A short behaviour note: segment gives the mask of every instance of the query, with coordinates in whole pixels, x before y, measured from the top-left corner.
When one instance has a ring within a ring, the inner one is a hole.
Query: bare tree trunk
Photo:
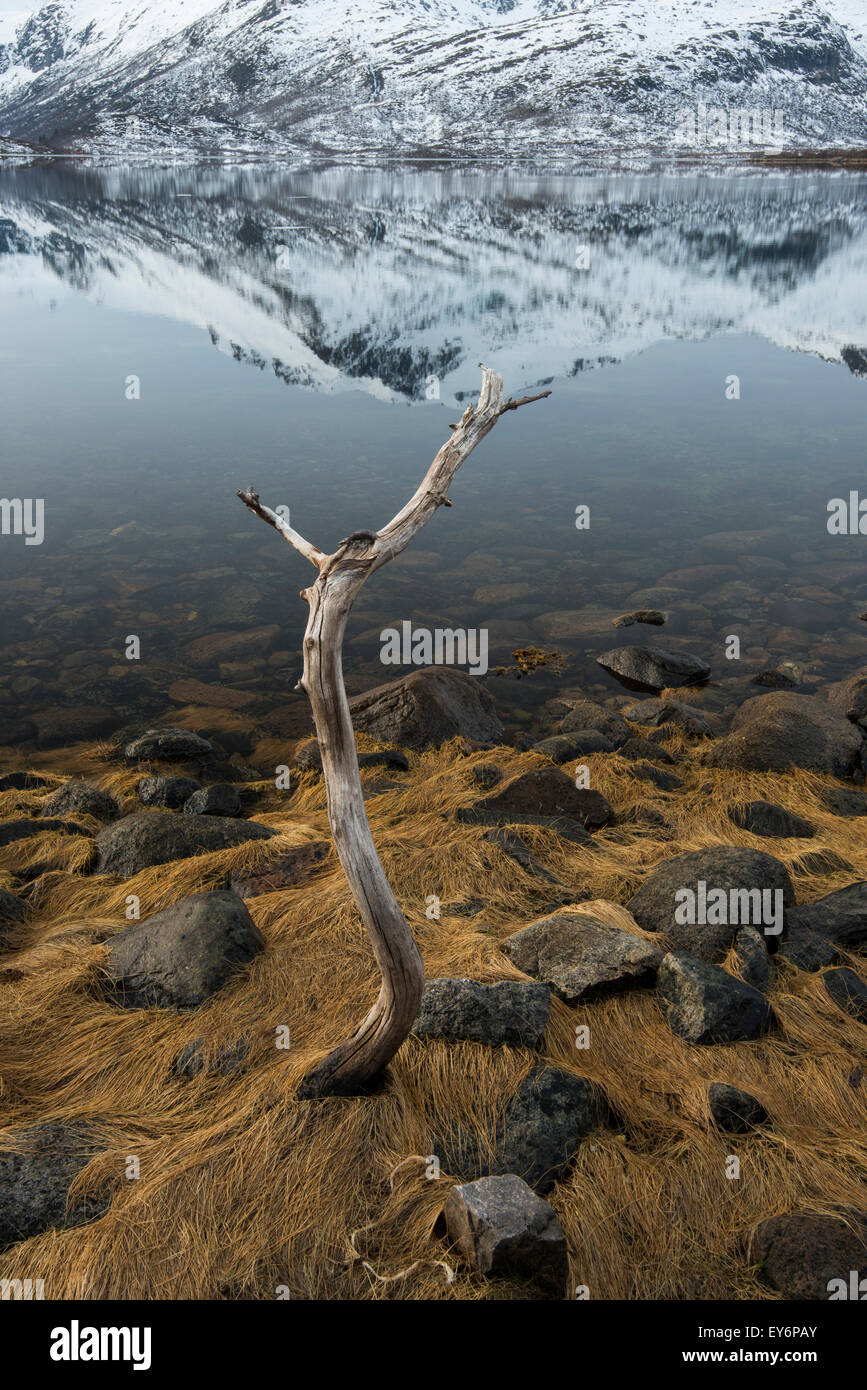
[[[425,981],[420,953],[379,861],[365,810],[352,725],[342,672],[342,645],[347,619],[355,598],[368,577],[404,549],[440,505],[451,505],[446,492],[460,466],[504,412],[550,395],[550,390],[518,400],[503,400],[501,376],[484,367],[479,402],[468,407],[407,505],[379,533],[355,532],[331,555],[325,555],[262,503],[251,488],[237,494],[247,507],[283,534],[319,571],[313,586],[301,592],[311,608],[304,641],[304,668],[299,685],[309,696],[322,757],[330,826],[338,855],[370,940],[383,979],[378,999],[351,1037],[328,1054],[301,1082],[300,1097],[358,1093],[376,1080],[408,1034],[416,1017]]]

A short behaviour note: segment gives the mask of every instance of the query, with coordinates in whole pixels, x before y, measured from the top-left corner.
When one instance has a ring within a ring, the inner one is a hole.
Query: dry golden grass
[[[297,1298],[511,1298],[529,1293],[514,1284],[474,1282],[451,1255],[439,1219],[453,1175],[428,1180],[424,1161],[437,1134],[462,1123],[486,1142],[514,1089],[538,1059],[530,1051],[411,1039],[401,1049],[380,1094],[299,1104],[294,1087],[313,1061],[355,1027],[379,987],[368,943],[334,857],[308,885],[247,900],[268,949],[195,1014],[119,1010],[103,1000],[99,986],[106,939],[124,928],[126,895],[138,894],[144,916],[266,859],[282,845],[328,835],[322,784],[305,776],[289,801],[266,783],[252,815],[279,829],[282,838],[148,869],[126,882],[86,874],[87,846],[61,835],[43,833],[4,850],[0,882],[13,887],[17,874],[45,866],[35,911],[0,968],[0,1123],[7,1128],[49,1119],[87,1118],[103,1147],[72,1189],[105,1192],[112,1204],[92,1225],[45,1233],[0,1254],[0,1276],[45,1279],[47,1297],[208,1299],[273,1298],[281,1286]],[[834,1009],[816,977],[782,965],[771,998],[780,1026],[760,1041],[724,1047],[689,1047],[670,1033],[651,991],[632,992],[571,1009],[555,999],[540,1058],[596,1080],[607,1094],[620,1124],[583,1142],[571,1172],[549,1196],[568,1236],[573,1285],[587,1285],[592,1299],[768,1298],[749,1263],[745,1241],[759,1219],[797,1207],[867,1206],[867,1084],[849,1081],[859,1063],[867,1071],[867,1028]],[[591,898],[575,908],[643,935],[623,906],[650,867],[669,855],[721,842],[767,849],[788,864],[802,902],[867,875],[863,824],[822,811],[818,795],[829,780],[799,772],[784,776],[737,774],[705,767],[694,751],[677,763],[685,787],[668,795],[635,777],[630,762],[612,755],[590,758],[593,785],[636,819],[599,833],[594,854],[540,827],[519,831],[544,866]],[[550,907],[551,891],[485,839],[485,829],[456,823],[452,812],[480,795],[468,775],[475,761],[496,761],[507,775],[544,762],[509,748],[466,757],[457,744],[414,757],[398,789],[367,802],[382,861],[423,951],[428,976],[459,974],[486,980],[522,978],[498,947],[503,938]],[[740,1085],[763,1101],[774,1122],[760,1134],[727,1138],[708,1124],[707,1086],[713,1079]],[[727,808],[761,796],[805,816],[818,828],[811,841],[762,841],[733,825]],[[181,1080],[172,1072],[175,1056],[199,1036],[208,1052],[245,1034],[251,1045],[246,1072]],[[64,767],[98,782],[134,810],[137,774],[111,768],[93,753],[75,750]],[[851,866],[822,874],[798,866],[806,851],[832,850]],[[29,814],[46,793],[5,793],[0,815]],[[485,904],[474,918],[449,911],[472,898]],[[590,1049],[576,1050],[575,1027],[590,1025]],[[726,1177],[727,1154],[741,1158],[741,1179]],[[431,894],[442,900],[439,922],[424,915]],[[292,1030],[288,1052],[274,1045],[281,1024]],[[124,1176],[129,1155],[140,1159],[140,1178]],[[640,820],[647,810],[660,813],[664,826]],[[863,957],[846,961],[864,976]],[[442,1259],[456,1268],[448,1284]]]

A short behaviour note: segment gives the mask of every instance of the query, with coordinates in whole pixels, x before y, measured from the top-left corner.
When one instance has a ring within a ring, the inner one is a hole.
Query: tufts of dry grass
[[[428,1178],[426,1161],[436,1137],[460,1124],[489,1146],[498,1116],[537,1058],[530,1051],[411,1039],[402,1047],[379,1094],[299,1104],[294,1087],[315,1060],[355,1026],[379,986],[367,940],[334,857],[305,885],[247,900],[268,949],[195,1014],[117,1009],[103,999],[100,983],[108,938],[126,927],[126,897],[137,894],[143,916],[265,861],[279,848],[328,835],[322,783],[308,774],[297,781],[290,801],[266,783],[251,814],[279,830],[279,838],[148,869],[126,882],[86,873],[90,841],[44,832],[3,851],[2,884],[14,888],[20,874],[45,873],[0,972],[0,1145],[13,1146],[12,1127],[49,1119],[87,1119],[100,1149],[74,1187],[111,1198],[105,1214],[88,1226],[45,1233],[0,1253],[0,1276],[45,1279],[47,1297],[211,1299],[272,1298],[284,1287],[296,1298],[477,1299],[527,1296],[519,1285],[473,1281],[450,1253],[439,1217],[454,1174]],[[593,1299],[768,1298],[749,1260],[748,1233],[765,1216],[796,1208],[865,1207],[867,1081],[852,1080],[867,1063],[867,1028],[833,1007],[817,978],[782,964],[771,997],[779,1026],[760,1041],[724,1047],[692,1047],[671,1035],[651,990],[626,993],[571,1009],[554,999],[540,1059],[591,1078],[607,1093],[617,1123],[583,1143],[570,1172],[549,1197],[568,1236],[574,1285],[587,1285]],[[683,789],[663,793],[616,755],[590,757],[592,783],[630,818],[597,835],[594,853],[539,827],[517,827],[535,856],[563,881],[590,894],[574,909],[644,936],[624,906],[649,869],[669,855],[724,842],[766,849],[787,863],[802,902],[867,875],[867,850],[861,825],[822,810],[820,776],[736,774],[707,767],[676,738]],[[367,806],[382,861],[422,949],[428,976],[460,974],[488,981],[521,977],[498,946],[505,937],[551,908],[550,890],[453,813],[480,795],[469,774],[475,762],[496,760],[507,776],[544,761],[512,749],[465,756],[457,744],[413,757],[398,789],[370,799]],[[708,1124],[707,1087],[713,1079],[741,1086],[762,1100],[774,1122],[760,1134],[727,1138]],[[728,809],[757,797],[773,800],[813,822],[811,841],[762,841],[733,825]],[[172,1066],[183,1046],[200,1037],[208,1054],[244,1036],[251,1046],[245,1072],[180,1080]],[[91,777],[133,810],[138,772],[118,771],[79,749],[70,770]],[[805,851],[832,850],[852,867],[824,873],[798,867]],[[47,793],[6,793],[0,815],[30,814]],[[484,905],[475,917],[452,910],[472,899]],[[575,1047],[579,1023],[590,1026],[590,1047]],[[726,1176],[729,1156],[740,1158],[740,1178]],[[440,919],[425,915],[432,894],[440,899]],[[276,1046],[283,1026],[291,1031],[288,1051]],[[127,1177],[131,1155],[139,1160],[139,1177]],[[449,1284],[441,1260],[457,1269]],[[864,976],[863,957],[847,961]]]

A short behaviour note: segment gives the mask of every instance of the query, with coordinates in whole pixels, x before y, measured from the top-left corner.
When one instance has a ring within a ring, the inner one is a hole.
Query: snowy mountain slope
[[[701,339],[727,332],[756,333],[783,347],[814,353],[857,371],[867,363],[867,191],[864,180],[630,180],[476,186],[476,180],[443,181],[435,176],[351,180],[336,174],[298,180],[197,173],[189,196],[166,175],[103,179],[33,171],[0,177],[0,294],[27,292],[44,302],[78,294],[113,307],[174,318],[207,331],[216,348],[293,383],[319,390],[363,389],[383,399],[424,400],[430,375],[437,376],[442,398],[451,401],[475,390],[478,360],[495,361],[516,385],[572,375],[671,338]],[[578,245],[590,248],[587,269],[575,267]]]
[[[0,132],[19,138],[122,150],[125,136],[163,145],[179,141],[219,149],[231,138],[254,150],[399,157],[445,152],[481,160],[509,156],[578,158],[590,151],[729,152],[740,158],[762,145],[809,147],[867,146],[867,23],[858,0],[583,0],[248,0],[170,0],[53,0],[28,18],[0,50]],[[698,119],[692,141],[680,117],[703,102],[722,110],[779,112],[773,141],[729,118],[708,136]]]

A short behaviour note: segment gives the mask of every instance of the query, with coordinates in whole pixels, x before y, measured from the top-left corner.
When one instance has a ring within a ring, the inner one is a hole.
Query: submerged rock
[[[710,664],[700,658],[685,653],[668,651],[658,648],[621,647],[602,654],[596,658],[596,662],[613,675],[627,688],[654,690],[704,684],[709,679],[711,670]]]

